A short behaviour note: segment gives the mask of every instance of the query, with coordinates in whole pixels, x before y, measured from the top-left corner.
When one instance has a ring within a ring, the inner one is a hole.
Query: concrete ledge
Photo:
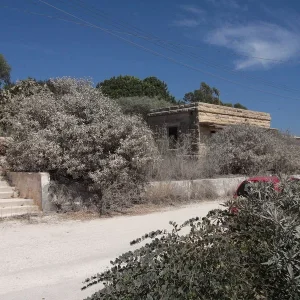
[[[225,197],[232,196],[240,183],[248,177],[228,177],[226,178],[204,179],[195,180],[175,181],[169,181],[151,182],[146,189],[146,193],[153,193],[156,191],[162,191],[166,190],[172,193],[180,194],[180,195],[189,200],[193,199],[202,200],[200,199],[219,197]]]
[[[53,210],[53,204],[49,200],[48,193],[50,181],[50,177],[48,173],[40,173],[18,172],[7,172],[7,176],[12,186],[16,187],[19,192],[21,198],[32,199],[37,206],[44,212],[48,212]]]

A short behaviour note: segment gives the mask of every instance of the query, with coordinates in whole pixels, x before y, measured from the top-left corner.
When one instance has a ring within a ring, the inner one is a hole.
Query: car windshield
[[[247,197],[250,195],[255,198],[257,197],[259,198],[263,198],[268,197],[269,191],[270,193],[270,187],[273,191],[274,189],[274,182],[268,181],[253,181],[255,182],[249,181],[244,181],[240,186],[237,191],[237,196]],[[258,184],[258,189],[260,189],[260,192],[253,190],[255,184]]]
[[[240,186],[237,191],[237,196],[247,197],[249,194],[250,189],[251,185],[251,182],[245,181],[244,181]]]

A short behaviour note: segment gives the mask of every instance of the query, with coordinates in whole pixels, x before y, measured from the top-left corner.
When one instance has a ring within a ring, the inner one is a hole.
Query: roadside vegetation
[[[226,202],[224,210],[213,210],[203,219],[196,218],[188,220],[181,225],[170,222],[173,228],[170,232],[162,228],[146,234],[130,243],[136,247],[131,251],[123,254],[111,262],[111,268],[86,280],[83,289],[100,283],[99,291],[90,297],[89,300],[108,299],[201,299],[205,300],[224,299],[259,299],[292,300],[299,299],[300,291],[300,189],[299,182],[292,182],[282,181],[281,192],[277,192],[268,185],[261,186],[256,184],[247,198],[240,198]],[[237,214],[230,213],[232,207],[236,208]],[[141,244],[137,249],[137,244]]]
[[[94,87],[91,81],[83,79],[61,78],[39,81],[31,78],[14,83],[9,82],[8,68],[3,80],[7,87],[0,90],[0,121],[1,135],[11,137],[2,141],[0,146],[6,151],[6,158],[2,153],[0,162],[3,169],[8,168],[13,171],[40,172],[49,172],[51,177],[50,196],[58,211],[95,210],[103,214],[126,209],[132,205],[144,203],[169,204],[184,203],[198,199],[213,199],[217,193],[208,185],[184,197],[181,191],[165,186],[156,190],[149,188],[147,193],[143,192],[150,181],[191,180],[221,176],[281,173],[290,174],[300,172],[300,152],[292,137],[282,133],[245,125],[229,126],[214,135],[206,145],[203,155],[194,155],[195,138],[189,134],[182,135],[171,150],[169,146],[170,141],[164,132],[154,133],[147,126],[145,120],[150,109],[173,105],[175,100],[168,90],[167,85],[155,77],[149,77],[143,80],[130,76],[120,76],[106,80]],[[217,104],[219,91],[203,83],[193,100]]]
[[[202,178],[208,178],[220,176],[241,175],[251,176],[255,175],[278,174],[294,174],[300,171],[300,146],[294,138],[287,133],[264,128],[240,124],[228,126],[214,134],[203,146],[203,155],[193,155],[193,150],[192,148],[194,140],[192,136],[187,134],[180,138],[173,150],[169,150],[169,141],[167,136],[160,132],[155,138],[158,148],[160,160],[154,162],[149,170],[149,175],[150,179],[155,181],[168,180],[192,180]]]
[[[205,169],[211,174],[206,174],[212,176],[216,174],[220,175],[233,174],[255,175],[260,174],[264,175],[267,173],[280,174],[291,174],[300,171],[300,147],[296,140],[288,134],[275,130],[271,130],[266,128],[244,125],[235,125],[226,127],[214,135],[209,142],[206,153],[206,163],[210,167]]]
[[[170,93],[166,83],[153,76],[142,80],[132,76],[120,76],[105,80],[95,87],[89,79],[61,78],[39,81],[30,78],[13,84],[10,80],[10,67],[0,54],[0,134],[6,138],[0,139],[0,171],[49,172],[51,178],[50,195],[58,211],[89,209],[104,214],[121,211],[135,205],[144,203],[165,204],[184,203],[201,199],[213,199],[218,196],[214,188],[208,184],[192,185],[187,199],[181,191],[164,184],[157,189],[151,189],[150,181],[190,180],[223,176],[240,175],[295,174],[300,172],[300,150],[294,139],[287,134],[262,128],[243,125],[229,126],[215,134],[205,145],[205,150],[200,157],[193,154],[195,139],[189,134],[181,136],[172,149],[168,146],[171,141],[164,134],[158,135],[149,129],[145,121],[149,110],[179,103]],[[225,203],[225,209],[212,211],[203,219],[191,219],[180,225],[171,222],[173,228],[170,232],[161,228],[131,242],[133,250],[122,255],[114,260],[110,269],[86,280],[83,289],[98,283],[102,284],[90,300],[105,299],[199,299],[208,300],[218,299],[297,300],[300,294],[300,191],[299,182],[291,182],[283,179],[281,187],[276,191],[269,185],[254,185],[246,198],[231,199]],[[223,103],[218,90],[202,82],[199,89],[186,94],[183,102],[203,102],[245,109],[244,105]]]
[[[53,181],[72,187],[76,186],[75,191],[82,191],[82,205],[95,207],[101,213],[131,205],[139,201],[139,194],[146,181],[144,169],[156,156],[156,149],[151,132],[139,116],[125,116],[117,104],[102,94],[100,90],[93,88],[90,81],[70,78],[53,79],[43,85],[32,82],[29,86],[27,81],[20,82],[14,89],[21,90],[25,88],[26,93],[18,93],[9,99],[6,105],[2,122],[10,133],[13,140],[6,154],[6,158],[11,170],[16,171],[41,172],[49,172]]]

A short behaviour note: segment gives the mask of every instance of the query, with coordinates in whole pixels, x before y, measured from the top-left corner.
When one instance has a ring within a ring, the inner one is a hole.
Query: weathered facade
[[[153,110],[148,114],[148,124],[156,132],[163,128],[166,130],[169,137],[176,141],[180,135],[190,133],[195,139],[194,143],[198,149],[217,131],[227,125],[242,124],[247,124],[266,128],[270,128],[271,117],[268,113],[252,111],[217,105],[205,103],[195,103],[191,104],[181,105]]]

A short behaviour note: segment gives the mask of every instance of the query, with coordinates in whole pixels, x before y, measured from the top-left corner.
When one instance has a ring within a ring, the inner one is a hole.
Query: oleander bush
[[[198,299],[209,300],[222,299],[227,300],[250,299],[281,300],[299,300],[300,291],[300,182],[285,181],[277,192],[269,185],[254,184],[252,189],[247,198],[240,198],[228,201],[224,206],[224,210],[213,210],[206,217],[190,219],[181,225],[171,222],[172,230],[161,229],[151,232],[136,240],[131,242],[134,248],[115,259],[111,263],[111,268],[86,280],[83,289],[99,283],[99,291],[87,299],[92,300],[105,299],[114,300],[129,299],[133,300],[148,299]],[[236,212],[231,214],[233,206]]]

